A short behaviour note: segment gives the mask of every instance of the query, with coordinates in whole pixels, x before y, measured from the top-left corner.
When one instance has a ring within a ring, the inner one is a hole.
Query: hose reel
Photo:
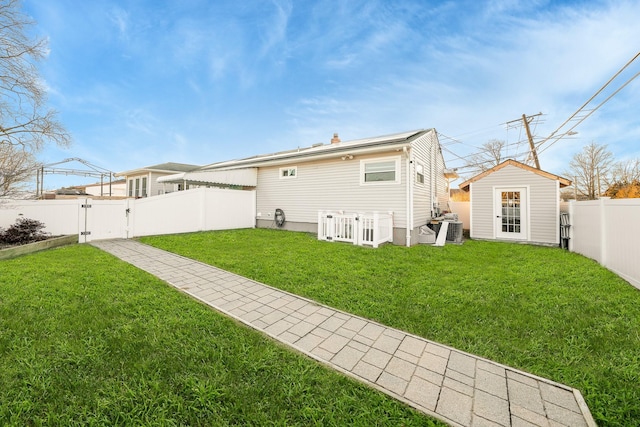
[[[286,220],[285,215],[282,209],[276,209],[274,219],[275,223],[278,227],[282,227],[284,225],[285,221]]]

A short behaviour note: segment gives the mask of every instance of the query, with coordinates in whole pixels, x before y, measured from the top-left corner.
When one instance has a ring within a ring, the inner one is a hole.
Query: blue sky
[[[49,102],[74,138],[70,148],[49,147],[38,156],[46,164],[75,156],[116,172],[166,162],[205,164],[327,142],[336,131],[344,141],[422,128],[434,128],[441,133],[448,167],[463,166],[463,158],[491,139],[507,140],[513,152],[525,150],[523,128],[506,128],[504,122],[543,112],[533,129],[536,141],[546,138],[638,52],[640,2],[620,0],[531,1],[507,0],[484,1],[358,0],[315,1],[255,0],[91,0],[23,0],[24,11],[38,22],[34,33],[49,40],[50,53],[39,69],[49,90]],[[540,155],[541,168],[561,175],[573,154],[590,142],[608,145],[617,160],[640,158],[640,79],[636,79],[575,129],[580,134],[547,147]],[[45,188],[93,182],[90,178],[47,175]],[[618,87],[640,70],[639,59],[616,81]]]

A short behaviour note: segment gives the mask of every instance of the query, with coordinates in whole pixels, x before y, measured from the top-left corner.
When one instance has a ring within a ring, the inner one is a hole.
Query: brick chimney
[[[341,141],[338,135],[338,133],[334,133],[333,136],[333,138],[331,140],[331,144],[340,143]]]

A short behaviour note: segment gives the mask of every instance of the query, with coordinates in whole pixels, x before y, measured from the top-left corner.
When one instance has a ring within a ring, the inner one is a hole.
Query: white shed
[[[508,160],[460,184],[460,188],[470,192],[470,238],[526,242],[542,244],[556,245],[560,244],[560,188],[571,185],[571,181],[556,175],[543,171],[513,160]]]

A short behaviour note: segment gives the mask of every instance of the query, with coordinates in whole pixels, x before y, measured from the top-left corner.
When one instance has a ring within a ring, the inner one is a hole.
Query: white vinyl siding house
[[[418,227],[425,225],[435,212],[448,208],[448,183],[444,175],[445,167],[435,128],[351,141],[341,142],[335,134],[331,144],[316,144],[311,147],[208,165],[200,169],[201,173],[210,172],[218,173],[253,168],[257,168],[256,195],[256,223],[258,227],[275,227],[275,209],[283,210],[287,219],[282,228],[299,231],[317,232],[319,212],[371,213],[393,214],[393,243],[411,245],[417,243]],[[416,163],[421,165],[421,180],[416,173]]]
[[[180,186],[185,184],[171,183],[167,184],[158,182],[158,178],[175,174],[178,172],[187,172],[199,167],[196,165],[173,163],[166,163],[132,170],[115,174],[115,176],[124,177],[126,181],[126,194],[128,197],[139,198],[149,197],[181,190]]]
[[[470,237],[480,239],[509,240],[545,244],[560,244],[560,188],[571,184],[568,180],[512,160],[507,161],[461,184],[460,187],[470,192]]]
[[[425,224],[440,211],[448,208],[447,204],[449,200],[448,182],[444,175],[445,167],[444,161],[436,133],[435,132],[425,134],[414,143],[412,149],[413,159],[410,165],[412,169],[414,214],[413,217],[413,228],[417,228]],[[417,167],[418,165],[422,167],[424,178],[423,182],[419,181]]]
[[[316,231],[318,211],[336,211],[345,210],[359,212],[394,211],[394,226],[405,228],[406,218],[403,214],[405,207],[405,199],[401,184],[394,182],[375,182],[379,185],[361,185],[361,175],[360,162],[376,161],[382,158],[386,160],[387,156],[370,155],[342,161],[341,158],[298,163],[296,179],[280,179],[278,175],[279,167],[262,167],[258,169],[257,198],[257,208],[259,225],[270,226],[275,209],[281,209],[285,212],[288,223],[298,223],[296,230]],[[397,173],[401,178],[405,171],[401,170]]]

